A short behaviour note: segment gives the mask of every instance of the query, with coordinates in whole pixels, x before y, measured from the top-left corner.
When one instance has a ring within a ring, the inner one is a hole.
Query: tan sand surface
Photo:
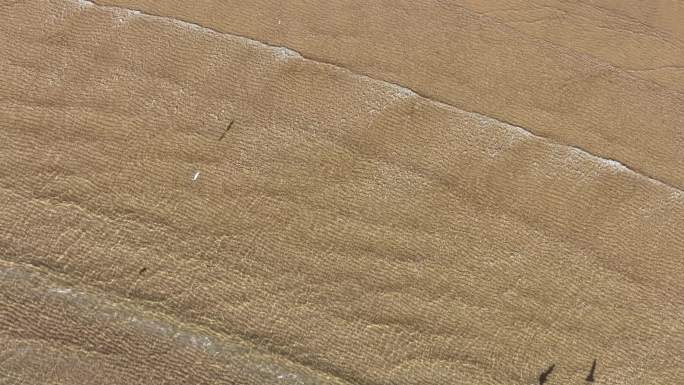
[[[684,48],[681,37],[665,28],[651,29],[616,12],[560,0],[508,1],[489,0],[449,1],[428,0],[354,1],[269,0],[239,1],[198,0],[193,2],[173,0],[97,0],[98,4],[115,5],[198,24],[219,31],[247,37],[273,45],[291,48],[308,58],[337,65],[359,73],[407,87],[423,96],[519,126],[555,142],[578,147],[592,154],[617,161],[634,170],[680,189],[684,188],[684,131],[684,98],[681,68],[684,64]],[[549,28],[542,23],[519,23],[533,17],[548,20]],[[521,13],[502,13],[501,9],[512,9],[523,8]],[[676,0],[677,6],[661,7],[678,11],[682,1]],[[627,1],[621,8],[632,9],[626,5],[644,2]],[[539,14],[538,7],[553,15]]]
[[[541,372],[555,364],[546,384],[583,384],[596,358],[595,384],[684,384],[684,232],[683,84],[633,72],[637,65],[660,65],[667,59],[663,45],[629,58],[601,53],[603,48],[565,37],[562,24],[549,33],[522,26],[493,2],[385,1],[118,1],[27,0],[0,2],[0,341],[0,384],[538,384]],[[583,20],[590,26],[630,21],[681,42],[682,31],[665,14],[666,0],[643,12],[618,2],[593,1],[600,10]],[[567,13],[579,13],[587,7],[561,1]],[[586,41],[599,38],[591,29]]]

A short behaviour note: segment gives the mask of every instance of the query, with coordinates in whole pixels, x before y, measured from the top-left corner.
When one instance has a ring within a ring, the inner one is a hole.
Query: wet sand
[[[583,15],[586,41],[599,41],[601,27],[622,31],[630,25],[654,31],[672,44],[624,56],[575,38],[568,29],[574,15],[552,30],[526,26],[492,2],[355,2],[353,6],[335,2],[243,3],[147,1],[26,1],[3,4],[0,8],[0,234],[0,383],[71,384],[535,384],[552,364],[547,383],[583,383],[596,359],[595,384],[675,384],[684,378],[679,352],[684,348],[684,266],[684,216],[681,82],[628,69],[680,61],[674,49],[682,32],[659,13],[606,1],[592,1],[600,12],[566,3],[561,8],[543,3],[543,11]],[[637,34],[621,32],[610,39],[638,48]]]

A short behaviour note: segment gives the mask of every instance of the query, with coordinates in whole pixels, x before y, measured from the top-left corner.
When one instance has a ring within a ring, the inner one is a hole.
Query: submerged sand
[[[658,2],[641,10],[630,2],[593,1],[581,6],[570,2],[510,2],[508,9],[492,1],[333,2],[105,1],[28,1],[0,3],[0,376],[0,384],[537,384],[541,373],[554,364],[546,383],[583,383],[595,358],[598,384],[671,384],[683,382],[684,316],[684,195],[682,82],[678,71],[683,30],[668,17],[682,11],[677,4]],[[543,28],[533,18],[562,20]],[[634,70],[661,66],[672,71]]]

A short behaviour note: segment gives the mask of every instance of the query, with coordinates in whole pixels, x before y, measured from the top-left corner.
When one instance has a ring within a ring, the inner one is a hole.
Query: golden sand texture
[[[349,1],[271,0],[237,1],[198,0],[194,1],[162,0],[97,0],[98,4],[116,5],[194,23],[217,30],[293,49],[310,59],[331,63],[371,77],[408,87],[423,96],[525,128],[552,141],[578,147],[598,156],[619,161],[630,168],[680,189],[684,188],[684,113],[684,72],[684,33],[671,31],[656,20],[651,28],[622,14],[640,6],[646,16],[650,7],[641,7],[642,1],[627,0],[614,11],[604,10],[603,6],[556,0],[511,1],[487,0],[440,1],[436,0]],[[684,17],[681,0],[670,0],[674,5],[661,7]]]
[[[553,365],[546,384],[583,383],[596,358],[595,384],[684,384],[684,265],[684,213],[681,93],[624,70],[608,59],[547,42],[466,7],[442,2],[298,2],[219,2],[121,1],[112,6],[68,0],[27,0],[0,4],[0,360],[0,384],[538,384],[541,372]],[[675,36],[678,30],[645,17],[642,21]],[[436,33],[448,16],[453,29]]]

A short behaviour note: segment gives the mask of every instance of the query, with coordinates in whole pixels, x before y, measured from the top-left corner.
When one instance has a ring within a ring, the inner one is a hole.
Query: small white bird
[[[193,176],[192,179],[192,181],[196,181],[198,178],[200,174],[200,172],[198,171],[196,171]]]

